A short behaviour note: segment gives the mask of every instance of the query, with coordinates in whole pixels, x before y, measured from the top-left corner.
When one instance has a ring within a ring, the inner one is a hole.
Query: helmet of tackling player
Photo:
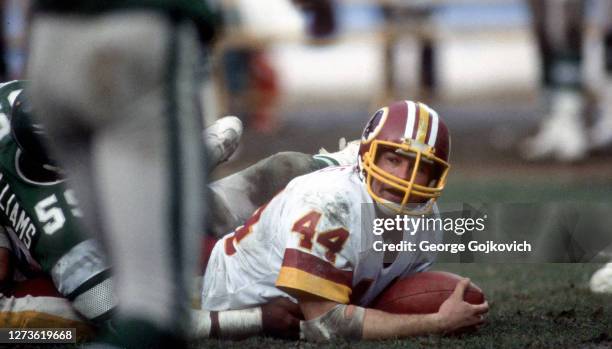
[[[368,192],[375,202],[398,213],[413,214],[422,214],[430,212],[434,202],[441,194],[445,186],[449,169],[450,137],[447,127],[435,111],[423,103],[407,101],[395,102],[376,111],[367,124],[362,134],[358,162],[361,178],[365,182]],[[411,173],[405,179],[393,175],[376,164],[379,154],[385,150],[390,150],[412,159]],[[383,198],[372,189],[373,180],[379,181],[403,194],[402,202],[392,202]],[[432,166],[430,181],[426,186],[415,183],[417,172],[421,166]],[[410,204],[412,198],[423,203],[415,205]]]
[[[17,144],[23,156],[29,160],[38,164],[47,170],[53,171],[57,171],[57,166],[54,160],[50,157],[44,141],[45,133],[44,129],[41,124],[36,121],[32,116],[32,108],[30,103],[27,98],[26,94],[22,91],[16,98],[11,107],[10,118],[11,133],[13,138]]]

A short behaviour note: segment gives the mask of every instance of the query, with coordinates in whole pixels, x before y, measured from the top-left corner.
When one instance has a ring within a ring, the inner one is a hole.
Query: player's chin
[[[389,195],[385,199],[389,201],[393,202],[397,204],[401,204],[404,199],[404,198],[403,194],[399,194],[394,192],[385,192]],[[421,197],[413,195],[412,195],[407,199],[407,204],[420,204],[428,202],[428,198]]]
[[[386,200],[393,203],[397,204],[401,204],[404,198],[404,194],[402,191],[391,188],[385,188],[382,193],[381,197]]]
[[[393,194],[385,194],[387,195],[382,195],[382,198],[392,203],[399,205],[401,205],[403,201],[404,197]],[[412,205],[416,205],[425,204],[428,200],[427,198],[413,197],[411,197],[407,202],[408,206]]]
[[[391,187],[383,187],[380,191],[380,196],[385,200],[392,203],[396,204],[401,205],[403,201],[405,196],[405,192]],[[426,203],[429,199],[428,198],[412,195],[408,198],[407,205],[417,205]]]
[[[408,204],[425,204],[429,200],[428,198],[416,197],[412,197],[408,200]]]

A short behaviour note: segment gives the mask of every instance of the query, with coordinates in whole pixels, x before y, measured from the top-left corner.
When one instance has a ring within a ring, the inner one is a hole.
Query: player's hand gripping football
[[[471,281],[467,278],[460,281],[451,295],[440,307],[436,316],[441,329],[443,333],[451,333],[469,327],[480,325],[485,321],[485,316],[489,308],[487,300],[481,304],[474,305],[464,301],[464,294]]]
[[[300,307],[296,304],[284,297],[278,297],[266,304],[261,306],[262,310],[262,322],[264,334],[272,337],[290,339],[299,339],[300,327],[300,320],[304,320]]]

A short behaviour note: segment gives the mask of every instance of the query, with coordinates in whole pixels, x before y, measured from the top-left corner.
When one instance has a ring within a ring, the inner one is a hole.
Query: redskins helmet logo
[[[384,107],[375,112],[366,126],[363,132],[362,137],[362,143],[366,144],[373,140],[378,134],[384,125],[388,114],[388,107]]]

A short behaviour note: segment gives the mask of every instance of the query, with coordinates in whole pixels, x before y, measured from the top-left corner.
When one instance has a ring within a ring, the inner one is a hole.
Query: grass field
[[[491,306],[487,324],[475,333],[456,337],[431,336],[411,339],[379,341],[366,341],[355,343],[336,341],[325,345],[260,338],[254,338],[237,342],[220,341],[210,340],[193,344],[192,348],[318,348],[322,347],[337,348],[410,348],[414,347],[465,348],[612,348],[612,296],[594,295],[588,289],[588,280],[591,274],[599,265],[595,264],[548,264],[534,265],[518,264],[510,265],[494,264],[438,264],[435,269],[449,271],[469,277],[483,289]]]

